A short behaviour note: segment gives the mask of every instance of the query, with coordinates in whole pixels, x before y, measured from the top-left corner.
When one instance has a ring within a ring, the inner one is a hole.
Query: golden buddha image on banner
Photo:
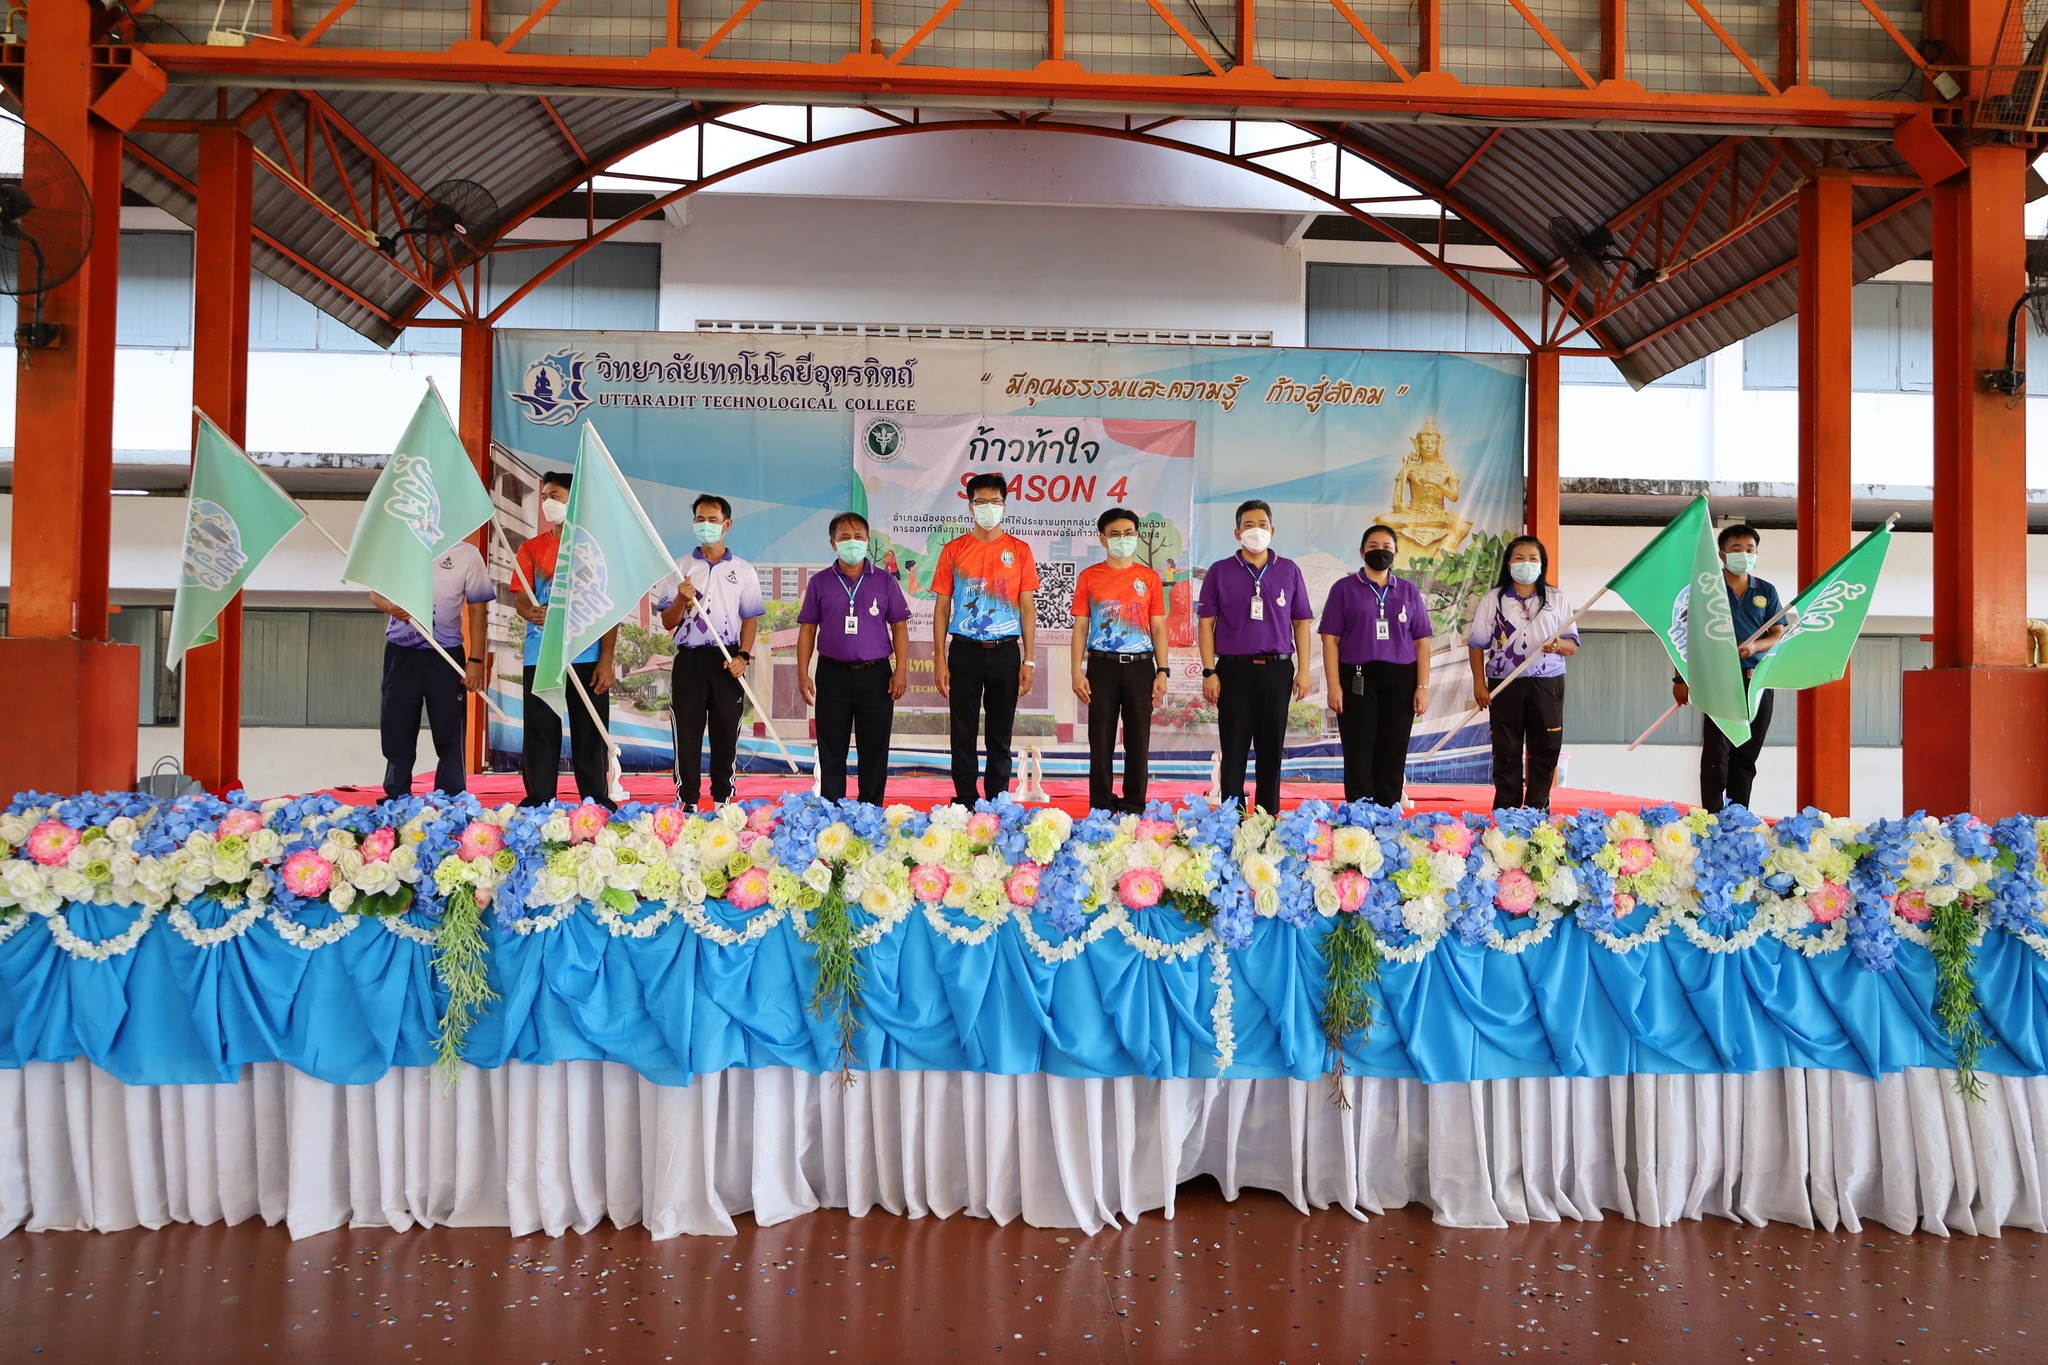
[[[1460,549],[1472,530],[1472,522],[1456,515],[1448,506],[1460,498],[1461,476],[1443,456],[1443,437],[1432,418],[1427,418],[1412,438],[1410,451],[1404,456],[1395,478],[1392,509],[1379,515],[1378,520],[1395,531],[1399,540],[1397,562],[1437,558]]]

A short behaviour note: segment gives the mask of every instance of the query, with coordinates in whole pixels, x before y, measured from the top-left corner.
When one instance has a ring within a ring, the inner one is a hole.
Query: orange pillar
[[[466,321],[461,328],[461,365],[457,420],[462,441],[487,489],[492,481],[490,464],[493,328],[487,321]],[[489,756],[489,716],[478,697],[469,698],[466,732],[466,754],[469,772],[483,772]],[[487,688],[493,683],[496,663],[489,638],[465,641],[470,657],[484,657]],[[488,526],[471,537],[488,564],[491,560],[493,537]]]
[[[252,171],[251,143],[237,128],[223,123],[200,133],[195,272],[194,404],[239,445],[246,442]],[[219,616],[218,643],[190,651],[184,658],[183,718],[185,768],[212,792],[238,787],[241,671],[241,599],[239,594]]]
[[[0,789],[60,791],[130,787],[135,782],[139,663],[135,648],[105,643],[115,286],[118,264],[120,132],[91,115],[98,84],[92,64],[92,24],[97,7],[82,0],[54,0],[38,8],[22,76],[23,118],[71,161],[96,199],[93,230],[44,242],[53,257],[85,255],[85,266],[41,296],[42,321],[58,328],[55,343],[19,354],[17,382],[9,638],[0,644],[0,713],[33,717],[0,752]],[[36,301],[24,296],[19,321],[30,322]]]
[[[1549,552],[1551,562],[1550,581],[1554,584],[1559,580],[1561,555],[1560,534],[1561,501],[1559,467],[1560,356],[1553,350],[1537,350],[1530,352],[1528,379],[1528,435],[1525,478],[1525,532],[1541,539]]]
[[[1846,552],[1851,544],[1851,481],[1852,185],[1846,178],[1825,174],[1799,191],[1798,338],[1799,391],[1798,568],[1801,585],[1810,583]],[[1846,815],[1850,808],[1851,678],[1797,692],[1796,792],[1799,804]]]

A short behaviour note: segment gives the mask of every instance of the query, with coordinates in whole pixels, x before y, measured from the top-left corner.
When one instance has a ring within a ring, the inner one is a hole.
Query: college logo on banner
[[[181,580],[184,584],[216,591],[226,588],[248,561],[236,522],[224,508],[209,500],[194,497],[189,503],[188,524],[181,568]]]
[[[1689,584],[1678,592],[1673,602],[1671,620],[1667,634],[1673,648],[1681,658],[1687,657],[1688,627],[1687,607],[1691,592]]]
[[[895,422],[887,419],[876,419],[864,429],[863,442],[867,455],[876,463],[887,464],[896,460],[900,454],[903,436],[902,428]]]
[[[608,594],[608,567],[602,549],[588,533],[579,533],[575,537],[570,556],[567,634],[569,640],[576,641],[600,622],[607,620],[613,606]]]
[[[1779,649],[1800,635],[1832,630],[1841,614],[1869,591],[1868,585],[1860,582],[1838,581],[1829,586],[1800,610],[1787,612],[1782,619],[1786,629],[1777,644]]]
[[[441,503],[434,481],[430,461],[420,456],[402,453],[392,456],[391,464],[394,475],[391,493],[384,502],[384,512],[402,523],[429,551],[438,548],[441,537]]]
[[[540,426],[562,426],[573,422],[591,400],[585,388],[585,362],[580,351],[563,348],[544,355],[526,368],[519,388],[506,391],[519,405],[526,420]]]

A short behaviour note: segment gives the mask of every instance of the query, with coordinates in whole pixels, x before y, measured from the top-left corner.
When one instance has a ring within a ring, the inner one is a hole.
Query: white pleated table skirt
[[[732,1234],[737,1214],[771,1225],[823,1208],[941,1218],[961,1214],[1092,1233],[1158,1210],[1171,1218],[1178,1183],[1209,1174],[1232,1199],[1245,1187],[1276,1191],[1302,1210],[1336,1207],[1358,1217],[1420,1202],[1444,1225],[1479,1228],[1613,1214],[1654,1226],[1705,1216],[1857,1231],[1869,1220],[1897,1229],[1997,1235],[2003,1227],[2048,1231],[2048,1078],[1986,1077],[1982,1104],[1957,1097],[1950,1072],[1917,1069],[1878,1080],[1831,1071],[1446,1083],[1347,1078],[1348,1109],[1332,1103],[1327,1082],[1076,1079],[946,1072],[877,1072],[842,1080],[788,1069],[734,1070],[679,1087],[653,1085],[622,1065],[588,1062],[464,1071],[451,1091],[424,1068],[398,1069],[372,1085],[332,1086],[278,1064],[251,1065],[236,1085],[128,1086],[82,1061],[0,1072],[0,1233],[262,1220],[302,1237],[341,1227],[488,1226],[522,1234],[640,1223],[655,1237]]]

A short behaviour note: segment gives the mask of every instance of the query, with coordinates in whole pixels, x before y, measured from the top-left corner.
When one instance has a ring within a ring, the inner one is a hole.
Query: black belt
[[[820,660],[824,663],[829,663],[849,671],[862,671],[878,666],[887,666],[890,662],[890,657],[856,661],[842,660],[820,654]]]
[[[678,647],[677,654],[696,654],[703,653],[728,654],[737,649],[737,645],[724,645],[713,644],[705,645]]]
[[[950,641],[962,645],[990,650],[1020,644],[1020,637],[1006,637],[991,641],[981,641],[955,634],[949,636]]]
[[[1291,660],[1293,656],[1287,653],[1269,652],[1243,655],[1218,655],[1219,662],[1228,661],[1240,661],[1258,664],[1263,664],[1278,660]]]
[[[1119,653],[1104,651],[1088,650],[1087,655],[1089,659],[1122,664],[1144,663],[1154,664],[1154,655],[1149,651],[1133,653]]]

